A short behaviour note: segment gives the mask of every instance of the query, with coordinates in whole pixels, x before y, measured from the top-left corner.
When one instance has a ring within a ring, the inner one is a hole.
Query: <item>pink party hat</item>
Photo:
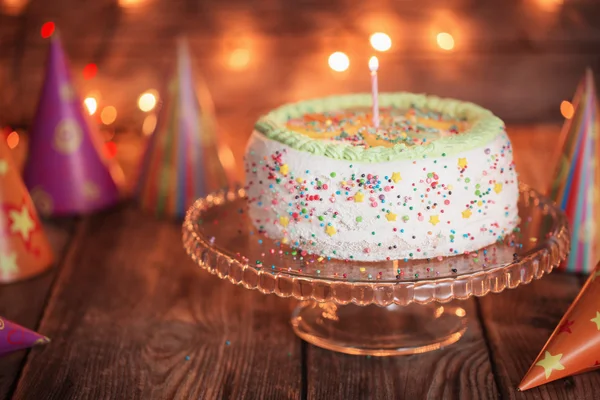
[[[600,239],[598,228],[600,224],[600,213],[596,206],[599,201],[600,179],[600,154],[596,154],[599,143],[600,123],[598,103],[592,71],[588,70],[579,85],[573,100],[574,113],[571,119],[566,120],[563,127],[559,149],[558,163],[549,190],[549,195],[566,213],[570,223],[571,233],[571,246],[569,258],[561,267],[571,272],[591,272],[600,257],[598,246]]]
[[[97,127],[89,121],[72,84],[67,63],[58,35],[54,34],[50,40],[50,45],[46,75],[36,115],[30,134],[29,154],[24,173],[24,180],[40,213],[46,215],[62,215],[88,213],[116,204],[119,200],[119,192],[117,182],[121,183],[122,175],[120,168],[106,159]]]
[[[169,216],[181,219],[195,200],[228,185],[228,174],[219,158],[215,123],[212,113],[201,105],[195,87],[189,50],[186,41],[182,39],[177,44],[177,68],[168,85],[166,100],[159,114],[157,126],[149,142],[142,161],[137,191],[142,209],[150,210],[160,216]]]
[[[1,317],[0,318],[0,357],[13,352],[37,345],[49,343],[51,341],[46,337],[16,324]]]

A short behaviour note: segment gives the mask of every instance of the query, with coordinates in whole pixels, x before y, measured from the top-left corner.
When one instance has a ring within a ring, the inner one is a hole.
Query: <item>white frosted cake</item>
[[[248,143],[245,157],[246,185],[250,217],[258,231],[281,242],[310,253],[338,259],[369,261],[396,259],[420,259],[461,254],[480,249],[502,239],[516,227],[518,222],[518,185],[511,145],[502,121],[489,111],[471,103],[407,93],[380,94],[380,124],[376,129],[371,120],[371,96],[367,94],[337,96],[285,105],[267,114],[258,121]]]

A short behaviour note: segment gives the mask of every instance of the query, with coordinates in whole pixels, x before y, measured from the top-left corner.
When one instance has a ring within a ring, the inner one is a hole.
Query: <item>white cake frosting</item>
[[[477,250],[500,240],[514,229],[518,222],[518,185],[509,138],[500,123],[494,133],[485,137],[477,146],[469,145],[436,156],[434,151],[417,153],[422,155],[385,161],[347,160],[296,149],[255,130],[248,143],[245,158],[247,191],[250,217],[257,228],[268,236],[311,253],[339,259],[370,261],[390,259],[419,259],[453,255]],[[426,146],[436,146],[434,140]]]

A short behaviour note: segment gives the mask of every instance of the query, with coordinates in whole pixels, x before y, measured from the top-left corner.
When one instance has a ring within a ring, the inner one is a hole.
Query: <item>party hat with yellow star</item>
[[[38,345],[45,344],[50,342],[49,338],[16,324],[0,316],[0,356],[2,356],[19,350],[24,349]]]
[[[600,262],[575,300],[567,311],[519,386],[519,390],[527,390],[543,384],[569,376],[591,371],[600,368],[600,302]]]
[[[120,200],[119,186],[123,179],[122,172],[116,164],[108,160],[96,125],[90,122],[72,84],[66,59],[56,32],[51,38],[45,79],[35,118],[31,130],[28,157],[24,173],[24,179],[39,212],[45,215],[60,215],[89,213],[115,204]]]
[[[21,178],[20,173],[12,159],[11,151],[8,147],[4,137],[0,134],[0,283],[8,283],[28,278],[44,271],[52,265],[53,257],[51,249],[36,213],[33,203]]]
[[[567,271],[589,273],[594,267],[595,263],[600,257],[600,236],[598,230],[600,223],[600,213],[595,205],[600,201],[600,154],[596,153],[600,141],[600,115],[594,80],[592,72],[588,70],[579,85],[573,100],[574,113],[572,118],[566,119],[563,128],[561,138],[561,144],[558,148],[558,162],[553,180],[548,191],[549,195],[566,213],[570,223],[571,231],[571,246],[569,258],[561,267]]]
[[[141,207],[154,213],[159,216],[182,218],[195,200],[232,184],[230,172],[233,167],[233,158],[228,156],[229,163],[224,163],[220,154],[223,148],[217,140],[216,123],[205,93],[197,90],[193,75],[191,57],[185,39],[180,39],[177,46],[177,69],[168,83],[165,102],[159,114],[157,127],[149,141],[141,165],[137,193]]]

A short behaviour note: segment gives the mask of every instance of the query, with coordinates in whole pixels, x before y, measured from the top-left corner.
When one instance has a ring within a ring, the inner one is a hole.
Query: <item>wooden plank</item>
[[[238,287],[209,275],[191,262],[182,250],[180,224],[158,221],[135,210],[125,208],[91,217],[80,237],[81,241],[67,260],[51,297],[40,330],[54,338],[53,342],[30,357],[15,392],[15,399],[53,398],[72,399],[124,398],[129,399],[200,398],[298,398],[300,394],[300,341],[294,335],[288,323],[292,302]]]
[[[0,285],[0,315],[23,326],[34,330],[38,328],[40,319],[42,315],[54,280],[60,269],[62,259],[68,249],[77,226],[75,219],[66,219],[45,223],[44,227],[57,259],[56,266],[41,275],[28,280],[7,285]],[[4,357],[0,358],[0,398],[6,398],[13,389],[28,352],[23,350]],[[33,352],[38,351],[34,348]]]
[[[466,310],[469,317],[468,329],[465,335],[459,342],[444,349],[417,355],[401,357],[370,358],[344,355],[328,351],[309,345],[307,351],[307,391],[309,399],[479,399],[496,399],[498,394],[492,371],[487,347],[481,329],[473,299],[456,303]]]

